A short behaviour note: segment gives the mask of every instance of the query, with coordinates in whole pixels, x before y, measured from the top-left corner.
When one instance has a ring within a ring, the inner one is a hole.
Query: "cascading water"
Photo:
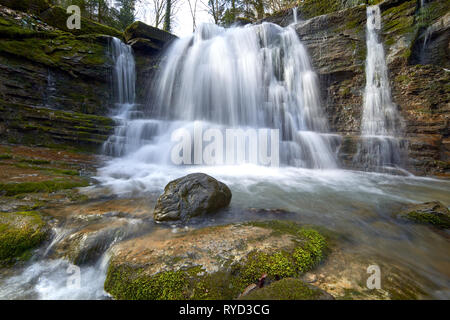
[[[113,88],[115,103],[114,118],[120,123],[115,129],[114,134],[106,141],[103,147],[106,154],[119,155],[126,153],[123,147],[132,143],[133,136],[127,136],[123,134],[128,131],[128,121],[140,113],[136,111],[135,96],[135,88],[136,76],[135,63],[132,48],[124,43],[119,39],[115,38],[111,38],[110,45],[110,52],[114,63],[113,72]]]
[[[402,130],[402,120],[399,114],[396,106],[391,99],[391,93],[388,76],[388,71],[382,42],[379,40],[377,31],[381,26],[381,19],[380,8],[377,6],[371,6],[367,8],[367,17],[366,40],[367,47],[366,70],[366,85],[364,95],[364,102],[361,126],[362,141],[360,144],[358,154],[356,155],[357,161],[362,162],[365,168],[379,170],[385,167],[399,166],[403,163],[403,151],[402,141],[397,138]]]
[[[115,133],[113,155],[129,155],[135,151],[134,159],[144,159],[149,162],[169,163],[171,146],[170,133],[181,127],[192,128],[194,121],[200,121],[207,127],[230,128],[265,128],[280,129],[280,150],[281,160],[283,164],[314,168],[336,168],[335,156],[330,142],[334,137],[328,134],[327,123],[321,107],[317,76],[312,69],[306,50],[291,27],[283,28],[266,22],[260,25],[225,29],[214,25],[207,24],[200,26],[193,35],[176,41],[167,52],[166,59],[156,80],[147,118],[130,120]],[[107,145],[111,145],[111,138]]]

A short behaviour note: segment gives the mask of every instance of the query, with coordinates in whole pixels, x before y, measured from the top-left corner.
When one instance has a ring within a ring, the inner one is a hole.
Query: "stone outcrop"
[[[68,146],[87,151],[99,152],[101,145],[113,130],[114,122],[104,116],[109,115],[114,107],[111,72],[113,65],[110,49],[111,35],[123,39],[123,34],[119,31],[82,17],[82,29],[68,30],[66,26],[67,14],[63,8],[50,6],[45,0],[28,0],[20,1],[0,0],[0,111],[2,115],[0,122],[1,142],[15,143],[44,146]],[[160,36],[153,41],[158,44],[152,51],[135,44],[136,51],[137,79],[137,102],[142,103],[146,100],[151,77],[158,64],[159,54],[162,47]],[[146,42],[151,42],[157,31],[147,35]],[[159,30],[169,38],[174,38],[171,34]],[[145,24],[139,23],[140,29],[145,28]]]
[[[395,215],[400,218],[422,224],[426,224],[434,226],[438,228],[446,229],[450,229],[450,212],[446,206],[441,203],[437,201],[432,201],[434,202],[429,202],[418,204],[409,205],[400,212]]]
[[[324,236],[314,229],[302,227],[294,222],[269,221],[209,227],[175,234],[163,229],[142,237],[120,243],[112,248],[112,255],[104,289],[117,299],[236,299],[250,284],[257,283],[263,274],[269,283],[282,278],[295,277],[315,267],[327,254],[327,242]]]
[[[218,181],[212,177],[202,173],[194,173],[170,182],[165,188],[163,193],[158,200],[154,212],[154,219],[157,221],[185,221],[200,215],[213,213],[229,205],[232,196],[229,188],[223,183]]]

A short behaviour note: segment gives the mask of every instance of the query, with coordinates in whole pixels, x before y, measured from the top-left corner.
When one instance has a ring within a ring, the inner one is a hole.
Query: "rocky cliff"
[[[114,100],[112,86],[112,72],[113,62],[110,53],[110,42],[112,36],[124,39],[125,35],[133,46],[137,62],[137,84],[147,84],[155,67],[162,47],[175,36],[148,26],[136,41],[136,32],[145,28],[143,24],[138,24],[139,28],[130,29],[124,34],[114,29],[83,18],[80,30],[68,30],[66,26],[67,15],[64,9],[57,7],[50,7],[46,0],[11,1],[7,0],[0,0],[0,142],[27,144],[31,145],[68,147],[98,152],[100,146],[112,131],[114,123],[108,116],[114,106]],[[137,102],[142,103],[146,98],[146,86],[139,85],[137,95]],[[163,39],[155,37],[161,33],[167,36]]]
[[[382,15],[382,36],[386,54],[393,97],[406,123],[405,141],[408,145],[409,159],[407,168],[417,174],[449,175],[449,119],[450,97],[449,47],[450,33],[450,2],[443,0],[431,1],[422,9],[419,1],[389,0],[380,4]],[[297,8],[300,22],[295,26],[297,33],[307,47],[316,70],[321,80],[322,97],[329,116],[330,130],[343,135],[340,157],[343,165],[349,167],[358,166],[353,161],[359,137],[365,80],[365,64],[366,50],[365,37],[366,15],[366,1],[330,1],[330,6],[321,6],[318,2],[306,1]],[[284,26],[293,22],[292,11],[288,10],[274,15],[264,20]],[[381,1],[367,1],[373,4]]]

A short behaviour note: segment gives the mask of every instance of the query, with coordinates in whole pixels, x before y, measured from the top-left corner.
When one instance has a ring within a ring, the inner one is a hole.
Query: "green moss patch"
[[[30,256],[29,251],[37,246],[47,238],[48,232],[46,225],[39,214],[39,213],[31,211],[31,212],[0,213],[0,263],[3,264],[12,262],[16,258],[25,258]]]
[[[87,186],[90,184],[84,180],[65,180],[55,179],[57,180],[52,180],[36,182],[7,183],[0,183],[0,194],[7,196],[13,196],[26,193],[31,193],[44,192],[48,193],[53,192],[60,190]]]
[[[409,220],[416,223],[432,225],[433,226],[444,229],[450,229],[450,212],[446,206],[437,201],[434,201],[410,206],[398,214],[401,218]]]

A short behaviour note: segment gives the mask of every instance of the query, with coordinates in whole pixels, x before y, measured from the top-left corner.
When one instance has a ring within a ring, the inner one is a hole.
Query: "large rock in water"
[[[166,228],[158,230],[142,237],[119,243],[112,248],[110,262],[104,289],[116,299],[233,299],[241,295],[251,284],[256,284],[263,274],[268,283],[278,279],[295,277],[314,268],[325,256],[328,251],[326,238],[315,229],[298,225],[293,221],[274,221],[254,222],[216,226],[175,233]],[[319,298],[315,291],[304,290],[301,296],[297,291],[284,297],[294,299]]]
[[[439,228],[446,229],[450,229],[450,212],[447,207],[438,201],[429,202],[418,204],[409,205],[398,214],[399,217],[405,219],[418,223],[432,225]]]
[[[212,213],[229,205],[232,195],[230,189],[224,184],[218,181],[212,177],[202,173],[194,173],[175,180],[171,182],[165,187],[164,192],[158,199],[154,212],[154,217],[155,221],[171,221],[180,220],[185,221],[192,217],[198,216],[207,213]]]

